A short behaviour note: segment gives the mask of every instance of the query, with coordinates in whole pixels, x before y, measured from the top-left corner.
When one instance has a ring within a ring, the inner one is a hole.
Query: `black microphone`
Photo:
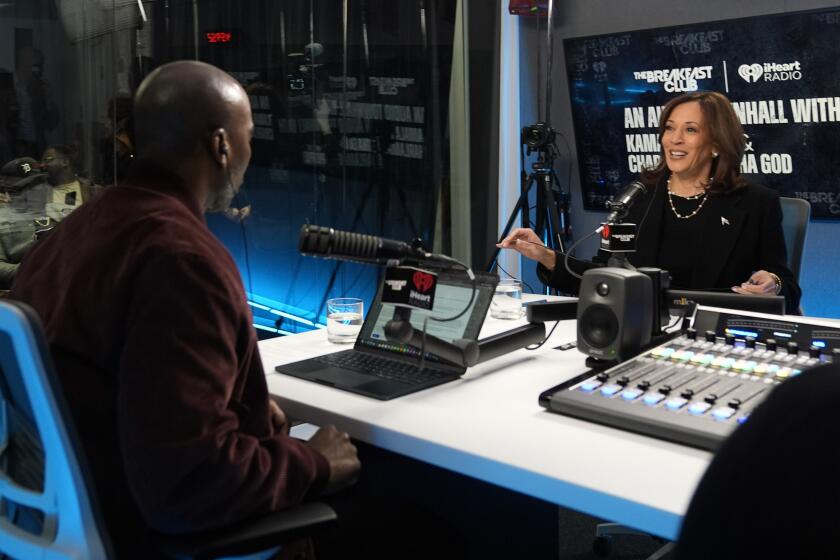
[[[632,206],[639,198],[647,193],[647,188],[641,181],[634,181],[627,186],[617,198],[606,203],[611,212],[605,223],[614,223],[624,218]]]
[[[336,230],[332,228],[306,224],[301,227],[299,241],[299,251],[304,255],[379,264],[384,264],[406,260],[437,261],[453,263],[453,259],[444,255],[428,253],[407,243],[375,236]]]

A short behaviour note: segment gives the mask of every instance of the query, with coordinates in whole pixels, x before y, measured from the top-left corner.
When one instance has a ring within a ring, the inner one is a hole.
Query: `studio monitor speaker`
[[[641,347],[650,342],[653,312],[652,280],[645,274],[621,268],[604,267],[587,270],[582,277],[577,310],[577,347],[581,352],[602,360],[623,360],[636,354]]]

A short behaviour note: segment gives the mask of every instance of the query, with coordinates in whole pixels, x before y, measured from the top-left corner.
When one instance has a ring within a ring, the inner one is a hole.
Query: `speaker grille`
[[[600,349],[608,347],[615,342],[619,332],[619,322],[613,310],[606,306],[601,304],[596,304],[589,307],[584,311],[579,320],[579,333],[583,337],[585,342],[591,347]]]

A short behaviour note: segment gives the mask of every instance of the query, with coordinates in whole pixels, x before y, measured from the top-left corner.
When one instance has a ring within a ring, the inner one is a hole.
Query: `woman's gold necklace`
[[[698,194],[686,197],[680,197],[689,200],[694,200],[701,199],[699,204],[694,211],[686,215],[681,215],[676,208],[673,201],[673,194],[670,187],[670,176],[667,181],[667,186],[669,202],[673,214],[679,219],[689,219],[698,214],[703,207],[707,199],[707,193],[705,190]]]

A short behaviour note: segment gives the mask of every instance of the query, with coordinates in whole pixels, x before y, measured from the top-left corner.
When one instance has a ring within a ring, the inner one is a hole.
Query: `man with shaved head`
[[[145,528],[174,534],[203,530],[291,506],[307,498],[347,487],[358,475],[360,462],[347,434],[326,426],[305,443],[288,437],[284,414],[269,398],[250,313],[234,261],[205,225],[204,211],[225,211],[242,183],[251,155],[250,143],[253,127],[248,97],[239,84],[223,71],[204,63],[183,61],[164,65],[149,75],[137,91],[134,107],[137,158],[126,180],[75,211],[30,251],[18,271],[11,297],[31,304],[42,318],[54,360],[85,448],[109,529],[120,557],[149,557],[143,550]]]

